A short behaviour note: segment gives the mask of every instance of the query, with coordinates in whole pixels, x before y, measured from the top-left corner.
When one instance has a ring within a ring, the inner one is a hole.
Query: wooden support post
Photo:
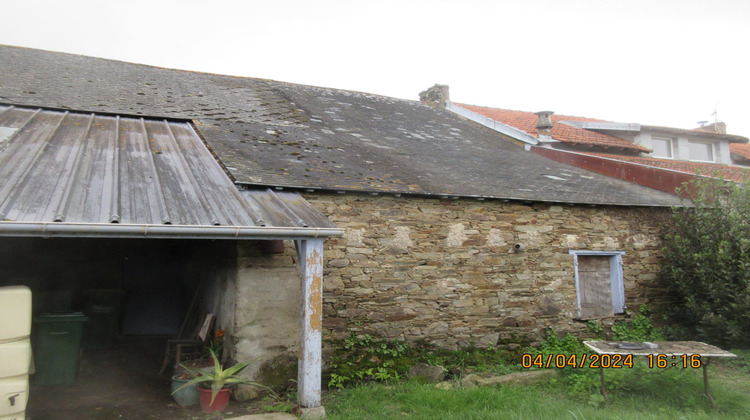
[[[322,315],[323,239],[296,240],[297,251],[301,272],[302,281],[301,302],[301,322],[299,342],[298,365],[298,402],[301,407],[306,408],[317,407],[321,405],[321,364],[322,342]]]

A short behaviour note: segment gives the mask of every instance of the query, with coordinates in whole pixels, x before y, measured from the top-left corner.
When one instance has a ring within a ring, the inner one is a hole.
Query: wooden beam
[[[317,407],[321,405],[321,364],[322,342],[323,245],[323,239],[317,239],[299,240],[295,242],[300,266],[302,282],[301,305],[301,319],[298,360],[298,402],[301,407],[306,408]]]

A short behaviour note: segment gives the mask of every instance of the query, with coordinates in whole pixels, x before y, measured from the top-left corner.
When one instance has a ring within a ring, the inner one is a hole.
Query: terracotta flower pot
[[[212,392],[210,388],[197,387],[200,393],[200,405],[203,412],[208,412],[221,411],[225,409],[229,402],[230,390],[226,388],[221,389],[217,394],[212,404],[211,401]]]

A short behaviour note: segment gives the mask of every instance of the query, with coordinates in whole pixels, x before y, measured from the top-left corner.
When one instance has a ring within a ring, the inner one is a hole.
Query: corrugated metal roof
[[[0,127],[4,127],[0,147],[0,231],[6,232],[17,224],[57,224],[78,225],[111,225],[106,232],[128,231],[134,226],[171,226],[175,229],[160,229],[162,236],[181,235],[186,227],[204,227],[202,237],[223,237],[234,229],[241,237],[260,236],[264,228],[286,228],[306,237],[317,228],[331,229],[336,227],[295,193],[278,194],[270,189],[240,192],[227,176],[194,130],[190,122],[60,111],[47,109],[18,107],[0,104]]]

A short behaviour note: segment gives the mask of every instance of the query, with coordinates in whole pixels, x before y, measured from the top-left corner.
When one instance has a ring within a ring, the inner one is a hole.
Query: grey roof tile
[[[444,110],[432,108],[423,103],[343,90],[307,86],[265,80],[181,71],[45,51],[0,46],[0,102],[80,110],[193,119],[205,140],[237,182],[255,185],[370,192],[468,196],[567,203],[668,206],[678,204],[680,199],[668,194],[552,161],[524,150],[517,143],[500,138],[497,133]]]

